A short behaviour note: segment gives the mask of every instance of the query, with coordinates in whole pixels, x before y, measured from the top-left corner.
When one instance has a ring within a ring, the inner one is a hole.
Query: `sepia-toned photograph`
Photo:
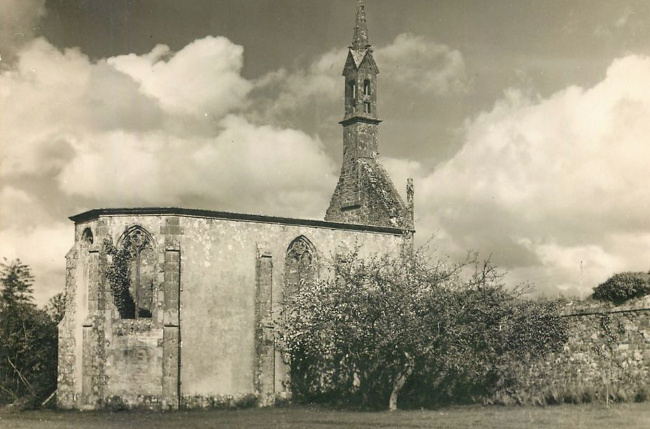
[[[0,0],[0,428],[91,428],[650,428],[650,2],[643,0]]]

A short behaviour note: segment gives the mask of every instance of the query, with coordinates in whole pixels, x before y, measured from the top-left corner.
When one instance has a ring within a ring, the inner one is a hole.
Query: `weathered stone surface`
[[[340,122],[343,127],[343,159],[340,177],[326,213],[325,219],[329,221],[401,228],[405,230],[414,230],[412,208],[405,205],[386,172],[378,160],[378,127],[380,122],[377,111],[377,99],[378,95],[377,76],[379,71],[373,57],[372,50],[368,42],[364,7],[361,3],[358,8],[353,41],[350,48],[343,72],[345,89],[345,118]],[[412,187],[409,195],[412,201]]]
[[[76,343],[79,336],[76,335],[78,314],[76,282],[77,276],[78,252],[74,247],[66,256],[66,287],[65,291],[66,303],[65,317],[61,321],[58,328],[59,347],[58,354],[57,404],[60,408],[72,408],[76,406],[78,392],[75,385],[76,379],[75,375],[76,363]]]
[[[165,326],[163,329],[163,346],[162,405],[166,409],[177,409],[179,406],[179,399],[180,387],[179,383],[180,365],[180,326]]]
[[[271,253],[267,250],[265,245],[258,245],[258,253],[256,263],[256,280],[255,325],[256,329],[255,338],[255,351],[257,358],[257,364],[254,383],[256,394],[261,398],[264,405],[269,404],[273,398],[275,387],[275,349],[273,327],[273,261]]]
[[[649,332],[650,308],[619,311],[615,309],[584,312],[568,313],[570,336],[563,352],[551,355],[531,368],[518,370],[524,381],[524,389],[530,397],[540,396],[559,395],[565,399],[578,400],[606,400],[606,396],[610,394],[610,400],[634,400],[636,395],[647,395],[650,391],[650,346],[645,339]]]
[[[412,228],[411,215],[395,189],[384,168],[374,159],[358,159],[354,162],[355,166],[342,174],[327,212],[326,220],[366,225],[389,226],[408,230]],[[351,178],[350,171],[354,171],[355,177]],[[354,194],[354,198],[349,196]]]
[[[314,260],[325,258],[339,251],[342,246],[361,246],[362,255],[386,251],[401,252],[404,236],[401,229],[381,229],[323,222],[257,217],[252,221],[249,216],[203,212],[204,216],[194,216],[193,212],[176,209],[174,224],[182,234],[166,229],[169,209],[149,209],[138,213],[108,211],[77,223],[76,229],[104,229],[104,239],[111,243],[127,242],[122,236],[136,227],[144,230],[152,242],[155,275],[150,276],[153,301],[151,316],[137,319],[121,319],[107,274],[113,260],[104,245],[85,250],[81,242],[76,242],[68,260],[67,296],[70,304],[60,327],[61,368],[59,404],[63,407],[92,408],[118,405],[129,407],[172,408],[196,406],[219,406],[230,401],[254,399],[257,404],[270,404],[279,396],[287,396],[287,370],[273,343],[273,317],[281,300],[287,280],[285,261],[293,243],[307,241]],[[316,270],[312,275],[328,275]],[[173,243],[168,242],[170,234],[174,235]]]

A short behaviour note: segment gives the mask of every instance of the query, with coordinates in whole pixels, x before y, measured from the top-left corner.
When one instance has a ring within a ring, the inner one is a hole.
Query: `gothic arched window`
[[[138,226],[134,226],[127,230],[120,241],[119,248],[116,258],[115,263],[120,265],[115,267],[121,280],[118,288],[114,288],[115,299],[121,318],[126,319],[151,318],[154,305],[154,288],[156,276],[155,268],[156,260],[151,236],[146,230]]]
[[[368,79],[364,80],[364,95],[370,95],[370,81],[371,80]]]
[[[93,244],[94,239],[93,236],[92,232],[90,228],[86,228],[82,233],[81,241],[82,245],[87,247]]]
[[[313,285],[316,280],[317,275],[316,252],[312,243],[305,236],[300,236],[293,240],[288,248],[285,261],[285,292],[290,293],[300,290],[303,287]]]

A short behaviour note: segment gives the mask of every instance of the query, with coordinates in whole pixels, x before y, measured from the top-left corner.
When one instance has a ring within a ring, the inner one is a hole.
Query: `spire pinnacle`
[[[364,4],[363,0],[358,0],[357,10],[354,31],[353,40],[351,46],[352,49],[359,50],[365,49],[369,46],[368,35],[365,12]]]

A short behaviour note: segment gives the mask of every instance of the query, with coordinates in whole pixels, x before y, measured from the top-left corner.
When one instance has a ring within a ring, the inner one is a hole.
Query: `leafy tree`
[[[3,285],[0,304],[5,309],[17,309],[26,306],[33,306],[33,289],[32,291],[33,278],[30,268],[17,259],[9,263],[6,258],[3,258],[3,263],[0,264],[0,281]]]
[[[556,302],[527,300],[521,298],[530,288],[525,285],[507,289],[501,281],[502,276],[487,262],[477,269],[470,280],[462,283],[449,297],[449,319],[450,333],[438,357],[439,363],[434,372],[424,375],[431,381],[423,385],[429,389],[433,386],[438,397],[428,398],[427,402],[464,402],[481,398],[488,399],[498,393],[512,394],[519,386],[512,365],[525,365],[550,353],[559,351],[568,338],[566,320],[560,317],[559,307]]]
[[[641,297],[650,294],[650,274],[641,272],[624,272],[615,274],[603,283],[593,289],[593,297],[598,300],[612,302],[616,304],[620,304],[630,299]]]
[[[23,407],[31,407],[36,405],[56,388],[57,344],[57,325],[44,310],[38,309],[33,302],[32,288],[33,278],[30,268],[19,260],[9,262],[5,260],[0,266],[0,281],[2,288],[0,296],[0,366],[0,404],[16,403]]]
[[[394,258],[388,255],[360,258],[357,249],[337,257],[331,265],[332,275],[310,287],[302,287],[285,300],[279,340],[290,361],[292,390],[300,398],[307,400],[350,400],[372,406],[388,403],[389,409],[396,409],[399,397],[415,406],[487,395],[514,382],[508,378],[507,364],[510,360],[542,356],[566,341],[566,332],[553,305],[549,303],[524,301],[519,298],[523,289],[509,290],[502,285],[500,275],[491,264],[476,265],[474,275],[464,281],[462,273],[469,267],[470,260],[460,264],[451,264],[446,260],[432,260],[419,251],[415,256]]]
[[[45,308],[45,311],[54,324],[58,324],[63,319],[65,311],[65,304],[66,306],[65,295],[62,293],[58,293],[50,298]]]

